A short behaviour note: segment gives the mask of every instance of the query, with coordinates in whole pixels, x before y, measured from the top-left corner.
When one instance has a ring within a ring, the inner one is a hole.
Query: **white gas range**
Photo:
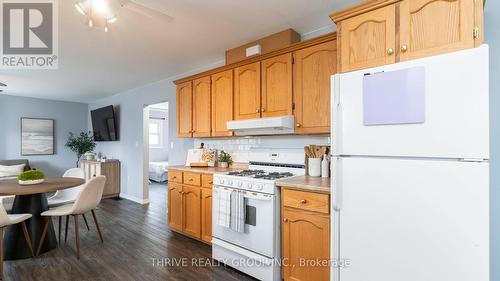
[[[213,258],[260,280],[281,280],[280,263],[281,259],[280,212],[280,193],[276,185],[276,180],[305,174],[303,149],[252,149],[249,156],[250,163],[249,170],[214,175],[212,245],[212,254]],[[231,229],[217,224],[219,213],[219,202],[218,193],[220,189],[228,191],[244,191],[245,217],[244,232],[238,232]]]

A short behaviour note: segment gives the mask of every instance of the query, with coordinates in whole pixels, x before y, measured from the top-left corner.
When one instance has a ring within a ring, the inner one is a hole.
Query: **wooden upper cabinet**
[[[396,61],[396,11],[395,4],[387,6],[346,19],[337,24],[337,28],[341,34],[339,38],[341,52],[340,59],[341,72],[345,72],[382,65],[393,63]]]
[[[228,131],[227,126],[227,121],[233,120],[233,70],[231,69],[213,75],[211,76],[212,86],[212,136],[232,136],[232,132]]]
[[[234,119],[236,120],[260,118],[261,100],[261,71],[260,62],[254,63],[235,68],[234,73]]]
[[[193,81],[193,137],[211,137],[211,80],[210,76],[207,76]]]
[[[293,115],[292,86],[292,54],[288,53],[262,61],[261,67],[262,71],[262,104],[261,109],[262,117],[271,117],[289,115]]]
[[[449,52],[469,48],[475,47],[474,28],[474,0],[403,0],[400,4],[400,34],[401,40],[400,49],[400,56],[401,60],[407,60]]]
[[[484,0],[372,0],[351,8],[330,15],[337,25],[339,44],[339,58],[340,72],[345,72],[441,54],[480,46],[484,39]]]
[[[295,132],[300,134],[321,133],[330,133],[330,102],[331,88],[330,86],[331,76],[337,72],[337,46],[336,41],[331,41],[300,50],[294,53],[295,62],[294,67],[294,99],[295,109],[294,113],[296,120],[296,127]]]
[[[192,82],[190,81],[177,85],[176,105],[177,115],[177,137],[192,137],[192,115],[193,109],[192,86]]]

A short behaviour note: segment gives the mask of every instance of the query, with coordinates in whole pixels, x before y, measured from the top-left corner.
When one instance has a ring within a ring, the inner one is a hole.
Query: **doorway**
[[[153,200],[163,196],[156,196],[154,195],[164,194],[167,189],[168,173],[169,135],[169,106],[168,102],[161,103],[145,106],[144,111],[144,197]]]

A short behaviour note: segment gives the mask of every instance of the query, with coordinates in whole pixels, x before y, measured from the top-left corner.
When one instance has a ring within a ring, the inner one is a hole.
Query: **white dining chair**
[[[26,220],[30,219],[33,216],[30,214],[8,214],[2,204],[0,204],[0,279],[3,279],[3,243],[4,227],[11,225],[17,224],[21,223],[22,228],[25,239],[31,253],[32,257],[34,257],[34,254],[29,233],[28,233],[26,225]]]
[[[48,202],[49,208],[51,208],[71,203],[75,202],[76,198],[84,185],[62,190],[58,190],[54,195],[48,198]],[[63,177],[68,177],[85,179],[85,174],[83,168],[71,168],[64,173]],[[83,218],[87,228],[87,230],[90,230],[87,219],[83,214]],[[59,229],[61,229],[61,218],[59,224]]]
[[[64,205],[56,207],[42,213],[41,216],[46,217],[44,227],[37,252],[36,254],[39,255],[43,243],[46,235],[51,217],[59,217],[60,220],[65,215],[68,223],[69,216],[73,216],[75,223],[75,229],[77,256],[78,260],[80,257],[80,247],[78,221],[78,216],[86,213],[91,212],[101,241],[103,243],[103,237],[95,214],[95,210],[101,200],[104,187],[106,180],[106,176],[98,176],[89,180],[83,187],[79,193],[74,203]],[[66,233],[67,235],[68,226],[66,223]],[[60,238],[60,232],[59,234],[59,240]]]
[[[15,198],[15,196],[9,195],[7,196],[0,196],[0,202],[3,206],[6,211],[11,211]]]

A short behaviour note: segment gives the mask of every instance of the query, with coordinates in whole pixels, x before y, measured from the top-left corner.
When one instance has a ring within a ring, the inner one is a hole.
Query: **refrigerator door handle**
[[[341,210],[342,206],[342,159],[339,157],[333,157],[332,160],[333,169],[332,170],[332,193],[333,209],[335,212],[339,212]]]
[[[331,111],[331,121],[332,131],[331,129],[332,153],[334,155],[341,155],[341,138],[342,132],[341,134],[342,126],[341,128],[342,120],[342,107],[340,95],[340,78],[339,74],[338,74],[331,77],[332,92]]]

